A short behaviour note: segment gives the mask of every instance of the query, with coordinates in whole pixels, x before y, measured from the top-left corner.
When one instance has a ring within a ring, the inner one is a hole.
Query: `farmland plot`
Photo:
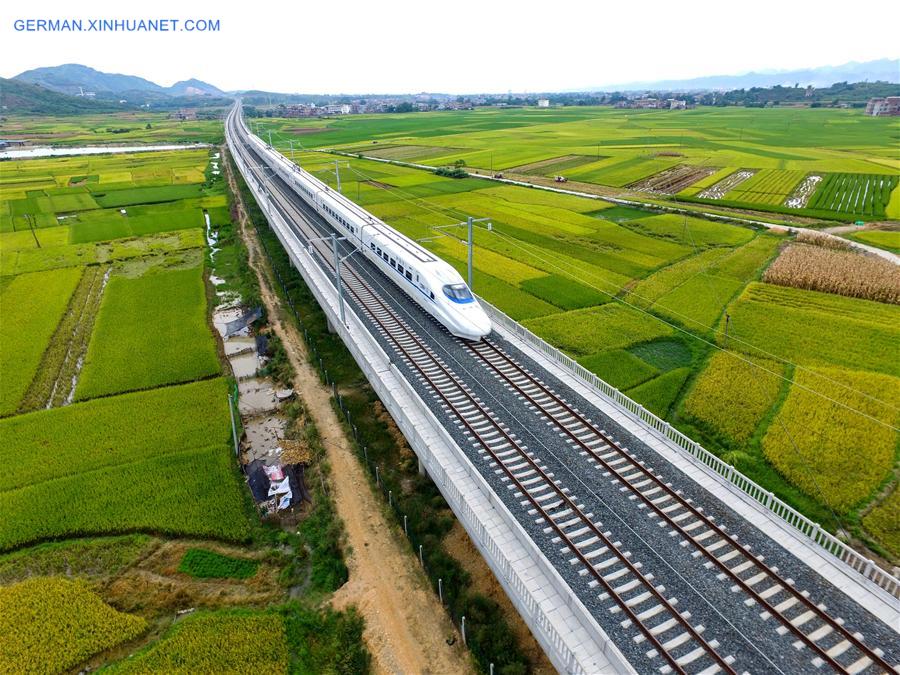
[[[8,586],[0,586],[0,671],[8,673],[63,673],[77,666],[92,656],[116,645],[136,638],[147,629],[147,622],[142,618],[116,611],[91,590],[87,582],[80,580],[73,581],[59,577],[36,577]]]
[[[900,340],[900,307],[871,301],[760,283],[751,283],[730,307],[730,335],[751,344],[764,344],[767,351],[799,364],[828,367],[836,365],[852,369],[863,366],[870,370],[900,377],[900,363],[897,359],[897,345]],[[751,348],[735,343],[731,347],[752,352]]]
[[[542,175],[546,176],[557,175],[606,158],[604,157],[581,155],[565,155],[518,166],[507,170],[512,173],[519,173],[531,175]]]
[[[634,183],[628,187],[639,191],[666,194],[674,194],[715,173],[720,169],[716,167],[703,167],[684,165],[679,165]]]
[[[900,419],[897,410],[900,403],[896,378],[878,374],[831,368],[813,372],[799,371],[795,376],[795,383],[775,422],[771,424],[763,442],[763,451],[778,470],[812,496],[838,511],[843,513],[868,496],[882,481],[893,468],[896,436],[892,428]],[[827,396],[830,400],[813,394],[801,387],[810,388]],[[851,450],[848,446],[848,439],[858,439]],[[847,385],[864,394],[850,391],[840,384]],[[873,420],[854,411],[862,411]],[[892,409],[877,401],[885,401]]]
[[[7,469],[0,476],[0,491],[12,490],[52,479],[73,476],[124,463],[130,463],[187,449],[203,447],[212,444],[224,444],[229,440],[227,390],[224,380],[216,379],[172,387],[101,398],[58,408],[37,411],[0,420],[0,431],[5,442],[0,448],[0,460]]]
[[[883,259],[846,250],[836,250],[800,244],[794,244],[786,247],[765,273],[764,280],[769,283],[792,287],[819,291],[895,304],[900,304],[900,268],[892,263]]]
[[[20,275],[0,288],[0,306],[3,316],[0,327],[0,415],[8,415],[17,409],[28,387],[35,375],[43,354],[55,330],[80,279],[82,271],[79,267],[61,270]]]
[[[175,625],[161,640],[131,657],[114,664],[110,669],[110,673],[174,673],[186,675],[199,672],[270,673],[274,675],[288,673],[288,654],[284,624],[280,614],[274,611],[228,610],[213,613],[208,612],[192,615]]]
[[[730,190],[724,197],[727,200],[742,202],[750,204],[760,204],[773,206],[782,204],[804,176],[803,172],[799,171],[762,169],[753,176]]]
[[[841,213],[880,217],[885,217],[885,209],[891,198],[891,194],[898,184],[898,176],[841,173],[828,175],[813,195],[809,203],[810,208],[834,211]]]
[[[0,523],[0,551],[15,549],[31,543],[63,537],[117,534],[136,531],[160,533],[175,536],[194,536],[245,542],[250,531],[241,491],[232,462],[232,454],[226,444],[178,452],[55,479],[0,493],[0,511],[14,516]]]
[[[667,336],[672,333],[672,329],[634,310],[617,303],[609,303],[600,307],[573,311],[522,322],[526,327],[565,350],[578,355],[589,355],[597,352],[598,347],[613,349],[624,347],[658,337]]]
[[[791,208],[805,208],[809,200],[823,178],[820,174],[809,174],[798,185],[790,196],[786,200],[784,205]]]
[[[76,393],[76,399],[81,400],[103,395],[192,380],[217,374],[220,370],[214,342],[206,321],[206,307],[202,268],[194,268],[147,274],[136,278],[114,277],[110,279],[98,317]]]
[[[690,420],[697,422],[731,447],[741,448],[748,442],[763,418],[776,402],[786,370],[784,365],[776,361],[758,358],[749,359],[744,356],[725,351],[715,353],[683,402],[683,411]]]
[[[738,189],[741,184],[754,176],[757,170],[742,169],[731,174],[699,194],[700,198],[717,200],[723,199],[728,192]]]

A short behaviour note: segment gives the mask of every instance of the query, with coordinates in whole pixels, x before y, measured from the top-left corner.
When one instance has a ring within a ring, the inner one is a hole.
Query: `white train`
[[[278,154],[278,160],[273,168],[290,184],[297,187],[305,200],[338,232],[356,245],[360,252],[376,265],[408,296],[456,336],[469,340],[480,340],[491,332],[491,321],[458,272],[450,265],[343,196],[309,173],[301,169],[273,150],[257,137],[249,133],[239,117],[244,134],[262,152]]]

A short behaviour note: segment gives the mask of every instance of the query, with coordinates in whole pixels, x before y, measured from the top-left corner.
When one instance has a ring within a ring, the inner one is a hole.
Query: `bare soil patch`
[[[559,156],[510,168],[509,172],[528,174],[549,174],[560,171],[573,169],[586,164],[606,158],[599,156],[591,156],[574,154],[570,155]]]
[[[685,165],[678,165],[631,184],[629,188],[644,192],[652,192],[664,194],[674,194],[707,177],[718,171],[718,167],[700,167]]]

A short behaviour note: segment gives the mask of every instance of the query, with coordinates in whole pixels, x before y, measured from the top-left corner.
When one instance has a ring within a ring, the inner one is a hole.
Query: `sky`
[[[869,0],[859,12],[831,0],[756,0],[751,2],[632,0],[628,2],[527,0],[456,0],[452,2],[391,0],[301,0],[287,3],[159,0],[142,3],[107,0],[5,2],[0,12],[0,74],[6,78],[35,67],[77,62],[103,71],[139,75],[165,86],[193,76],[226,90],[250,89],[310,93],[462,93],[578,90],[620,83],[832,65],[900,55],[895,31],[900,22],[900,3],[890,0]],[[219,32],[31,32],[14,30],[16,19],[81,19],[85,28],[94,19],[180,19],[218,19]]]

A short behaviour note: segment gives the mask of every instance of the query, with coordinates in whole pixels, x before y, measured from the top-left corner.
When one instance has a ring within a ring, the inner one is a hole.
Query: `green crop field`
[[[891,231],[881,230],[870,230],[868,231],[861,231],[846,235],[849,239],[890,251],[900,255],[900,230]]]
[[[4,115],[2,136],[11,139],[50,136],[54,145],[64,146],[83,145],[124,144],[220,143],[223,138],[222,123],[217,120],[181,120],[172,118],[165,112],[154,113],[141,111],[116,113],[55,116],[37,116],[14,114]]]
[[[205,245],[202,210],[207,208],[219,218],[226,203],[222,184],[208,175],[208,150],[6,161],[1,181],[0,284],[2,353],[2,458],[8,469],[0,482],[0,511],[13,517],[0,519],[0,548],[7,550],[45,539],[142,530],[239,540],[248,536],[249,523],[227,447],[230,441],[226,385],[220,378],[164,388],[160,387],[213,377],[222,371],[208,322],[201,248]],[[65,392],[73,385],[76,399],[100,398],[70,405]],[[26,389],[35,401],[20,409]],[[109,396],[134,389],[140,393]],[[56,391],[64,376],[66,389]],[[26,408],[36,412],[10,415]]]
[[[0,383],[0,415],[8,415],[16,410],[40,364],[42,356],[63,314],[82,273],[78,267],[62,270],[21,275],[14,278],[0,288],[0,312],[3,318],[0,322]]]
[[[890,201],[892,192],[898,187],[898,177],[889,175],[874,175],[842,173],[829,175],[817,189],[809,203],[810,208],[865,216],[884,217],[886,207]]]
[[[829,381],[802,368],[847,368],[896,376],[897,311],[874,303],[757,283],[788,237],[694,217],[654,213],[592,199],[476,180],[440,178],[427,171],[344,156],[340,159],[344,193],[465,272],[466,247],[454,239],[464,237],[463,228],[433,229],[458,223],[468,216],[492,218],[492,230],[475,229],[475,291],[610,383],[740,465],[767,488],[824,522],[828,503],[795,478],[784,473],[761,447],[792,380],[801,372],[828,387]],[[885,153],[878,137],[897,123],[871,121],[855,113],[803,111],[692,111],[686,116],[603,110],[556,110],[544,117],[531,111],[480,111],[450,115],[368,116],[311,122],[322,134],[304,132],[303,146],[349,148],[365,155],[382,144],[434,147],[435,153],[426,163],[439,166],[461,158],[469,167],[501,169],[526,178],[562,174],[574,181],[593,180],[608,186],[625,185],[674,165],[721,166],[684,193],[694,195],[747,166],[755,173],[720,201],[752,207],[821,213],[824,208],[789,209],[785,204],[805,176],[853,173],[884,177],[900,173],[900,165]],[[333,155],[298,152],[296,161],[335,188]],[[271,128],[277,145],[286,149],[286,120],[259,120],[262,129]],[[588,128],[599,138],[613,130],[630,133],[589,146],[582,139]],[[819,132],[835,127],[832,146],[822,148]],[[887,243],[893,232],[859,232]],[[503,150],[528,135],[530,147]],[[867,446],[858,438],[850,444],[865,457]],[[733,350],[735,357],[713,352],[715,345]],[[476,132],[463,126],[476,121],[485,126]],[[799,364],[797,374],[779,358]],[[682,123],[677,135],[664,129]],[[762,369],[743,363],[749,357]]]
[[[752,282],[730,308],[731,348],[755,351],[746,345],[759,345],[777,356],[803,365],[824,366],[836,365],[852,369],[864,369],[900,377],[900,362],[897,358],[897,345],[900,338],[900,307],[872,301]],[[758,338],[765,335],[764,343]]]
[[[0,509],[14,517],[0,525],[0,550],[8,550],[44,540],[64,537],[115,534],[123,532],[142,531],[240,541],[246,540],[250,532],[246,509],[227,445],[220,445],[168,454],[44,482],[0,493]]]
[[[505,171],[528,178],[563,175],[573,182],[590,183],[621,191],[631,184],[677,166],[717,169],[682,191],[683,196],[694,199],[698,192],[739,169],[755,170],[757,174],[728,196],[726,205],[823,218],[881,217],[884,212],[832,210],[831,206],[807,205],[806,209],[788,209],[783,203],[806,174],[847,174],[895,181],[900,172],[900,164],[883,139],[897,136],[897,119],[865,117],[860,110],[703,108],[683,111],[619,110],[603,107],[571,107],[548,110],[480,108],[470,111],[419,113],[399,115],[354,115],[325,120],[255,119],[263,137],[270,130],[277,146],[287,150],[289,138],[294,138],[307,148],[325,148],[439,166],[459,161],[482,172]],[[894,189],[889,196],[900,205],[900,192]],[[888,208],[888,216],[900,217],[897,208]],[[880,184],[883,206],[890,201]]]
[[[8,467],[0,480],[0,490],[10,490],[51,479],[69,476],[123,463],[127,463],[211,444],[225,444],[229,438],[226,386],[220,378],[180,386],[101,398],[74,405],[33,412],[0,420],[0,429],[7,442],[0,449],[0,456]]]
[[[107,286],[76,393],[78,400],[120,392],[192,380],[217,374],[220,370],[213,339],[206,322],[206,305],[201,268],[148,273],[136,278],[113,276]]]
[[[0,484],[0,504],[5,512],[16,516],[0,521],[0,549],[7,549],[34,541],[63,535],[112,533],[137,529],[241,539],[249,532],[238,485],[229,461],[226,385],[219,379],[101,399],[12,417],[0,422],[3,437],[8,440],[0,450],[0,456],[9,468]],[[33,501],[39,493],[43,507],[36,509]]]

